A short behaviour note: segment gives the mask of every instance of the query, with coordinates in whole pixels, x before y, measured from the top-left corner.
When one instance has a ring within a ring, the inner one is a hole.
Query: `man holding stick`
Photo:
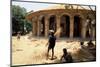
[[[45,45],[48,45],[47,56],[47,60],[49,55],[49,50],[52,49],[52,56],[51,60],[53,60],[54,53],[54,49],[56,41],[56,37],[54,35],[54,31],[52,30],[50,30],[49,39],[47,44]]]
[[[47,60],[49,55],[49,50],[52,49],[52,56],[51,60],[53,60],[54,53],[54,49],[56,42],[56,37],[59,37],[61,33],[61,29],[62,31],[61,26],[54,34],[54,30],[50,30],[49,40],[48,41],[46,45],[47,46],[48,44],[47,56]]]

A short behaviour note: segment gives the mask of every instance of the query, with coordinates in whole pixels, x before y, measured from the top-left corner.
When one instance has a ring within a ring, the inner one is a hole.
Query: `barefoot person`
[[[63,54],[60,60],[61,62],[66,63],[72,63],[73,61],[72,57],[67,51],[65,47],[63,50]]]
[[[53,60],[54,53],[54,49],[56,41],[56,37],[54,36],[54,32],[55,31],[51,30],[49,35],[49,39],[47,45],[48,45],[47,56],[47,60],[49,55],[49,50],[53,49],[52,50],[52,55],[51,60]]]

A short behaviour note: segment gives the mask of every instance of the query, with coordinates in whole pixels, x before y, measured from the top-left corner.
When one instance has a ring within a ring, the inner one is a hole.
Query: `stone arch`
[[[81,37],[82,24],[82,23],[81,20],[82,22],[82,17],[79,15],[74,15],[74,37]]]
[[[70,17],[72,15],[68,13],[63,13],[59,16],[63,17],[61,16],[66,15]]]
[[[56,15],[50,15],[49,18],[49,30],[53,30],[56,31]]]
[[[60,25],[62,29],[62,31],[61,36],[64,37],[62,36],[69,37],[70,35],[70,16],[66,14],[62,14],[64,15],[61,15],[61,21]]]

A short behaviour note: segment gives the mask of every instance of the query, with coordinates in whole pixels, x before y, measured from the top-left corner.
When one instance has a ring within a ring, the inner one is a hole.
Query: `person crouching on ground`
[[[48,59],[49,54],[49,50],[53,49],[52,50],[52,55],[51,60],[53,60],[54,53],[54,49],[56,41],[56,37],[54,36],[54,32],[55,31],[51,30],[49,35],[49,39],[47,44],[48,46],[47,54],[47,58],[45,59]]]
[[[65,47],[63,50],[63,54],[60,60],[62,63],[72,63],[73,61],[72,57],[67,51]]]

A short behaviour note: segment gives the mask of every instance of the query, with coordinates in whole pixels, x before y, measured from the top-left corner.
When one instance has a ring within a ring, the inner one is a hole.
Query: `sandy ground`
[[[82,49],[82,47],[80,45],[79,41],[67,41],[66,39],[64,40],[57,40],[56,42],[55,51],[54,49],[55,54],[54,55],[56,58],[53,60],[46,60],[46,55],[47,49],[46,42],[47,44],[47,39],[41,38],[34,38],[28,39],[28,36],[21,36],[21,39],[19,40],[18,41],[17,37],[12,37],[12,65],[20,65],[35,64],[39,64],[54,63],[60,63],[60,59],[62,55],[62,49],[64,48],[68,49],[68,51],[72,56],[72,57],[74,60],[74,62],[86,61],[90,61],[95,57],[90,53],[89,53],[87,49]],[[84,45],[85,47],[87,46],[87,42],[86,40]],[[50,54],[51,56],[51,52],[50,50]],[[94,44],[96,43],[94,42],[93,42]]]

